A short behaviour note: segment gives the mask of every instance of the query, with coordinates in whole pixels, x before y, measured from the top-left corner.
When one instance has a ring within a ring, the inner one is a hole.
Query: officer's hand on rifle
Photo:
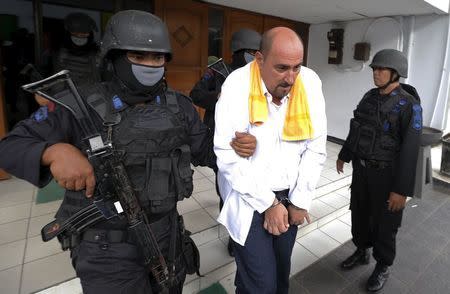
[[[235,136],[230,143],[230,144],[237,154],[242,157],[248,157],[252,156],[256,148],[256,138],[252,135],[248,133],[242,132],[235,132]]]
[[[78,191],[86,188],[86,197],[91,197],[93,194],[95,186],[95,179],[93,167],[85,156],[75,147],[69,144],[63,143],[57,143],[45,149],[41,158],[41,164],[45,166],[49,166],[51,173],[60,186],[68,190]]]

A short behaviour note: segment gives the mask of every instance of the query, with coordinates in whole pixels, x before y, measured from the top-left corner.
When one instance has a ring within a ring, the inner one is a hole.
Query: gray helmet
[[[235,52],[243,49],[258,50],[259,50],[261,39],[261,34],[253,30],[249,29],[242,29],[232,34],[231,47],[232,53],[236,53]]]
[[[64,26],[66,31],[71,32],[90,33],[94,31],[98,31],[96,23],[92,18],[87,15],[83,13],[70,13],[65,17],[64,22]]]
[[[389,68],[394,70],[402,77],[407,78],[408,72],[408,62],[406,56],[400,51],[393,49],[385,49],[376,53],[369,67],[382,67]]]
[[[125,10],[119,12],[112,16],[107,25],[105,31],[101,44],[99,57],[101,64],[111,50],[129,50],[165,53],[168,62],[172,56],[172,51],[167,27],[160,18],[150,13],[136,10]]]

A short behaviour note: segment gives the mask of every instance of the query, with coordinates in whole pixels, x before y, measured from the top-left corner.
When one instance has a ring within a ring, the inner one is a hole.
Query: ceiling
[[[337,21],[346,21],[370,17],[371,18],[376,17],[398,15],[443,14],[448,13],[449,0],[276,0],[203,0],[206,2],[227,6],[290,19],[313,24]]]

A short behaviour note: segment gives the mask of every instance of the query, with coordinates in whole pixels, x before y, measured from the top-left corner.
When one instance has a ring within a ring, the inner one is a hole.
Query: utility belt
[[[359,159],[359,161],[360,165],[366,168],[379,169],[383,169],[392,167],[393,165],[392,161],[385,161],[371,160]]]
[[[134,237],[126,230],[119,230],[97,229],[88,229],[80,234],[80,241],[85,241],[99,243],[126,243],[135,244],[137,243]],[[155,236],[159,236],[165,233],[166,229],[174,225],[172,222],[173,213],[169,213],[160,219],[154,222],[150,223],[150,227]],[[76,244],[71,244],[73,248]]]
[[[185,269],[188,274],[192,274],[196,273],[199,276],[201,276],[199,272],[200,264],[200,257],[198,249],[195,243],[190,237],[191,233],[185,229],[183,218],[176,213],[170,213],[155,222],[150,223],[151,230],[157,238],[165,234],[170,227],[169,256],[168,262],[173,263],[181,257],[184,261]],[[77,244],[70,244],[74,247],[83,241],[98,243],[100,249],[107,250],[110,244],[115,243],[128,243],[136,245],[137,243],[133,235],[126,230],[89,229],[87,229],[76,240]],[[181,243],[181,252],[176,252],[178,247],[177,242]],[[181,235],[177,235],[180,231]],[[178,241],[176,240],[181,237]]]

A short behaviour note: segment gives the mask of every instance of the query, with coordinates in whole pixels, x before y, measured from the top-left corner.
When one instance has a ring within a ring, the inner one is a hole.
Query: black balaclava
[[[247,64],[247,60],[245,58],[245,50],[240,50],[233,53],[232,58],[232,62],[230,65],[233,70],[244,66]]]
[[[112,59],[115,75],[124,85],[128,90],[125,96],[122,97],[125,102],[132,105],[138,103],[149,101],[155,97],[164,93],[167,87],[164,75],[164,67],[157,67],[140,65],[130,62],[126,55],[126,51],[119,51]]]
[[[94,37],[92,31],[87,38],[87,42],[84,45],[80,46],[74,43],[72,39],[73,37],[70,32],[66,32],[64,39],[64,47],[68,49],[72,54],[77,55],[82,55],[94,49],[96,49],[96,45],[94,41]]]

